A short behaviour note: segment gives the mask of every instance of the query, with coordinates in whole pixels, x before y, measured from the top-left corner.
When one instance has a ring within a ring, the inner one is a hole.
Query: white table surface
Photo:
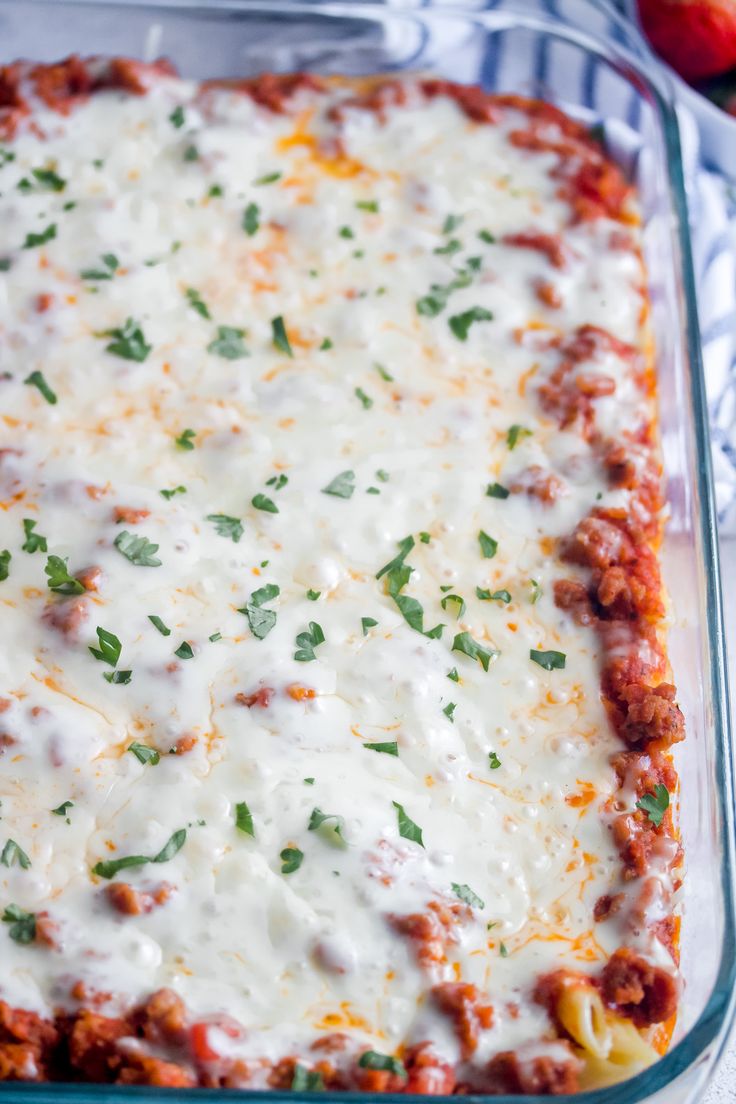
[[[730,662],[732,700],[736,703],[736,539],[721,540],[722,572],[726,626]],[[736,1100],[736,1036],[732,1036],[730,1044],[707,1092],[699,1104],[734,1104]]]

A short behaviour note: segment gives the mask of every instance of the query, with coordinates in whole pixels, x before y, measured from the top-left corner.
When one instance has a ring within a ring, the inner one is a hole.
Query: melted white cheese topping
[[[512,110],[499,125],[475,125],[444,97],[375,114],[347,110],[337,151],[325,99],[303,94],[299,114],[272,115],[245,96],[165,79],[145,97],[101,93],[66,117],[43,111],[0,172],[0,235],[13,264],[0,278],[0,443],[8,449],[1,470],[0,546],[13,556],[1,587],[0,693],[11,703],[0,717],[0,846],[14,839],[32,864],[0,866],[0,903],[51,913],[61,949],[19,944],[0,929],[0,998],[43,1012],[65,1004],[76,979],[126,1002],[171,985],[196,1016],[227,1010],[248,1028],[244,1041],[218,1040],[234,1054],[275,1057],[301,1051],[326,1030],[344,1029],[381,1052],[427,1038],[452,1059],[460,1052],[450,1024],[424,996],[432,983],[459,978],[477,984],[495,1008],[494,1025],[481,1036],[478,1059],[544,1036],[550,1021],[530,997],[538,973],[563,965],[595,970],[622,940],[615,924],[593,925],[593,902],[617,884],[619,863],[600,808],[616,784],[608,759],[618,747],[600,704],[597,640],[555,608],[550,583],[564,573],[554,547],[597,502],[620,503],[577,432],[562,432],[541,410],[533,389],[558,357],[517,340],[514,332],[540,322],[566,334],[588,322],[641,345],[641,274],[635,253],[609,248],[611,222],[567,226],[570,213],[548,173],[555,157],[515,149],[506,135],[525,118]],[[453,883],[481,899],[456,926],[443,963],[421,970],[411,941],[392,927],[388,917],[427,912],[429,901],[460,904]],[[94,864],[130,855],[154,857],[182,827],[187,840],[169,862],[126,868],[114,877],[144,892],[169,883],[171,898],[142,916],[124,916],[110,906]],[[601,369],[617,381],[616,397],[596,401],[598,423],[607,436],[642,421],[642,397],[629,366],[610,354]],[[46,552],[23,550],[25,518],[74,573],[95,564],[102,572],[97,592],[68,600],[47,590]],[[444,623],[439,640],[412,629],[376,574],[411,533],[407,595],[422,604],[425,630]],[[565,491],[552,505],[522,493],[501,500],[485,493],[536,464],[559,475]],[[531,228],[565,236],[569,260],[558,272],[541,252],[499,245],[501,235]],[[277,585],[274,628],[258,640],[241,609],[265,584]],[[118,670],[132,672],[128,684],[105,681],[112,668],[92,656],[98,626],[120,639]],[[113,543],[122,530],[156,543],[159,567],[134,565]],[[130,318],[150,348],[143,361],[124,359],[109,347]],[[48,606],[81,601],[89,611],[75,635],[49,624]],[[447,287],[460,269],[469,274],[434,318],[416,311],[433,284]],[[495,653],[487,666],[451,648],[459,632]],[[549,311],[533,293],[538,276],[555,284],[564,306]],[[530,659],[530,648],[564,652],[566,667],[547,671]],[[311,621],[323,631],[310,662],[294,658]],[[401,835],[396,804],[421,828],[423,845]],[[208,514],[240,519],[240,539],[219,534]],[[233,327],[235,360],[217,354],[218,326]],[[31,174],[50,166],[67,185],[55,193]],[[59,399],[53,406],[25,379],[37,370]],[[160,751],[160,763],[142,763],[128,748],[135,741]],[[283,318],[293,355],[274,345],[272,319]],[[462,340],[448,320],[480,307]],[[238,704],[262,687],[274,690],[269,706]],[[116,506],[149,512],[137,523],[115,521]],[[236,829],[236,807],[246,802],[254,834]],[[284,848],[304,854],[298,870],[282,871]],[[323,493],[345,471],[349,498]],[[313,809],[342,819],[309,831]],[[511,602],[476,598],[476,589],[510,592]],[[480,531],[499,542],[492,558],[482,555]],[[196,739],[191,751],[168,754],[183,736]],[[396,756],[365,748],[395,740]],[[50,241],[21,248],[53,224]],[[259,494],[273,502],[270,513],[251,504]],[[511,426],[529,430],[508,447]],[[187,429],[193,449],[175,443]]]

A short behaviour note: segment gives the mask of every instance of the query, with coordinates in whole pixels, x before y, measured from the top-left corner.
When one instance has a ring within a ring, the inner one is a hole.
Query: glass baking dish
[[[685,1104],[698,1100],[733,1019],[736,948],[733,893],[734,861],[733,795],[726,664],[708,426],[678,130],[668,87],[660,76],[648,72],[636,31],[605,6],[582,0],[506,0],[430,8],[420,0],[392,4],[211,0],[206,6],[176,1],[112,3],[101,0],[4,0],[0,8],[0,63],[23,57],[49,61],[76,52],[171,58],[185,76],[202,78],[299,69],[352,74],[421,69],[464,82],[480,81],[487,89],[523,93],[557,102],[580,119],[603,125],[608,147],[638,184],[645,221],[645,245],[659,377],[662,439],[667,473],[670,517],[663,553],[665,579],[672,598],[670,653],[690,738],[677,749],[682,788],[682,831],[686,854],[682,959],[686,986],[672,1048],[656,1066],[624,1084],[575,1096],[579,1104]],[[123,1094],[153,1101],[162,1090],[87,1085],[45,1086],[1,1083],[0,1104],[112,1101]],[[229,1098],[250,1099],[263,1093],[229,1090]],[[164,1090],[169,1098],[185,1097],[192,1090]],[[221,1096],[222,1090],[197,1090],[200,1097]],[[285,1094],[272,1091],[266,1098],[273,1103]],[[331,1092],[331,1101],[355,1095]]]

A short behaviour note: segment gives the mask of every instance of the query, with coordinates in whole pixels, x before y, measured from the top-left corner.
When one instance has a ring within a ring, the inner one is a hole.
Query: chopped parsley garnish
[[[366,489],[366,494],[376,495],[380,495],[380,491],[379,488],[371,486]]]
[[[670,803],[670,795],[665,785],[659,783],[655,785],[654,793],[645,793],[641,799],[636,803],[636,808],[645,813],[652,824],[656,827],[660,826]]]
[[[160,761],[160,754],[156,749],[147,745],[138,742],[134,742],[126,749],[133,754],[141,764],[146,764],[157,765]]]
[[[185,843],[187,835],[187,830],[183,828],[174,832],[157,856],[151,857],[136,855],[127,856],[117,859],[98,862],[93,868],[93,873],[100,877],[107,879],[113,878],[118,871],[131,867],[155,863],[162,863],[172,860]]]
[[[50,555],[44,570],[48,578],[48,586],[51,590],[64,595],[82,594],[85,589],[82,583],[67,571],[67,559],[54,555]]]
[[[294,659],[301,662],[315,661],[316,657],[313,649],[325,642],[324,634],[320,625],[314,622],[310,622],[308,631],[304,631],[298,634],[296,638],[297,651],[294,654]]]
[[[438,255],[453,255],[462,249],[462,243],[457,239],[451,239],[444,245],[436,248],[432,251]]]
[[[392,805],[396,809],[397,813],[398,830],[401,837],[416,843],[423,847],[422,829],[407,815],[402,805],[395,801],[392,801]]]
[[[97,627],[96,632],[99,644],[99,649],[89,645],[89,650],[96,659],[109,665],[115,667],[120,657],[122,646],[120,640],[116,635],[101,627]]]
[[[344,846],[345,844],[343,833],[344,827],[344,818],[337,814],[327,814],[317,807],[312,810],[308,825],[308,831],[319,831],[330,842]],[[326,825],[324,832],[320,831]],[[334,824],[330,823],[334,820]]]
[[[361,403],[364,409],[369,409],[374,405],[374,400],[364,392],[362,388],[356,387],[354,393]]]
[[[183,660],[189,659],[193,658],[194,654],[191,644],[184,640],[174,652],[176,656]]]
[[[238,518],[222,514],[211,514],[206,516],[208,520],[214,523],[217,534],[223,537],[231,539],[234,543],[238,543],[243,535],[244,530],[241,522]]]
[[[502,940],[499,944],[499,951],[500,955],[504,958],[508,957],[509,952],[508,949]]]
[[[534,649],[530,649],[530,659],[549,672],[554,669],[565,669],[566,661],[566,654],[559,651],[552,650],[542,651]]]
[[[534,579],[530,579],[530,584],[532,588],[531,603],[536,604],[542,596],[543,589],[540,583]]]
[[[286,330],[283,317],[279,315],[271,320],[272,335],[273,346],[289,357],[293,357],[293,353]]]
[[[261,176],[253,180],[253,184],[256,186],[268,185],[277,181],[281,178],[282,174],[280,171],[275,171]]]
[[[399,757],[398,743],[395,741],[387,741],[383,742],[369,742],[362,744],[363,748],[379,753],[387,754],[395,757]]]
[[[175,438],[175,444],[180,448],[187,451],[195,449],[194,439],[196,436],[196,431],[190,428],[185,428],[180,435]],[[171,494],[176,493],[176,490],[171,492]]]
[[[15,153],[5,148],[0,147],[0,168],[4,167],[4,165],[11,162],[15,160]]]
[[[458,620],[462,617],[466,609],[466,604],[463,598],[456,594],[448,594],[441,599],[441,606],[443,610],[447,610],[448,602],[457,605],[456,616]]]
[[[358,1062],[359,1067],[375,1070],[386,1071],[400,1077],[404,1080],[408,1080],[408,1075],[403,1063],[401,1060],[391,1055],[386,1055],[370,1050],[363,1053]]]
[[[21,248],[26,249],[33,248],[44,244],[56,238],[57,225],[53,223],[40,233],[28,232]]]
[[[11,867],[16,861],[22,869],[28,869],[31,865],[31,860],[27,854],[14,840],[9,838],[5,844],[0,855],[0,863],[7,867]]]
[[[473,639],[473,637],[466,631],[455,636],[452,646],[452,650],[466,655],[470,658],[479,661],[484,671],[488,671],[490,662],[500,654],[498,650],[494,649],[486,649]]]
[[[452,882],[451,885],[453,891],[457,897],[472,907],[480,909],[484,909],[485,905],[484,901],[466,884],[460,884]]]
[[[180,129],[185,123],[185,113],[182,105],[178,105],[169,115],[168,117],[173,126]]]
[[[326,487],[322,488],[322,493],[345,499],[351,498],[355,489],[355,475],[353,471],[347,470],[338,474]]]
[[[113,253],[102,254],[101,258],[104,268],[90,269],[83,270],[80,274],[82,279],[92,281],[110,280],[119,267],[118,259]]]
[[[424,544],[429,544],[431,540],[431,534],[425,531],[419,532],[419,537],[420,541]]]
[[[451,316],[448,321],[449,326],[452,332],[457,338],[463,342],[467,340],[470,327],[474,322],[487,321],[493,320],[493,313],[485,308],[479,306],[475,306],[457,315]]]
[[[118,551],[136,566],[156,567],[161,565],[161,560],[154,555],[159,550],[159,545],[150,541],[146,537],[133,534],[126,530],[124,530],[118,534],[113,542]]]
[[[19,944],[31,944],[36,938],[36,917],[34,913],[27,912],[14,904],[10,904],[3,910],[2,921],[11,925],[9,932],[9,937]]]
[[[243,213],[242,220],[242,227],[248,236],[254,236],[258,230],[260,225],[260,207],[255,203],[251,202],[246,207]]]
[[[390,478],[389,473],[382,469],[378,469],[375,473],[376,478],[381,482],[385,483],[389,481]]]
[[[415,542],[413,536],[409,535],[398,542],[398,546],[400,550],[399,554],[382,567],[376,574],[376,578],[380,579],[383,575],[403,566],[405,559],[415,546]]]
[[[360,201],[356,201],[355,205],[357,209],[363,210],[372,213],[377,213],[379,210],[379,202],[374,200],[364,200]]]
[[[267,496],[261,493],[257,493],[251,500],[251,504],[255,509],[274,514],[279,513],[279,509],[273,500]]]
[[[464,216],[452,214],[448,214],[443,224],[442,233],[447,234],[451,233],[461,225]]]
[[[494,244],[497,240],[495,236],[489,231],[485,229],[481,229],[478,233],[477,236],[479,239],[488,244]]]
[[[393,382],[394,378],[387,370],[384,366],[377,362],[373,362],[373,366],[383,380],[387,382]]]
[[[291,1091],[299,1092],[324,1091],[325,1087],[324,1081],[321,1073],[317,1070],[313,1069],[308,1069],[297,1062],[294,1068],[291,1085]],[[282,866],[282,871],[286,873],[292,872],[289,870],[285,870]]]
[[[236,804],[235,809],[235,823],[236,829],[243,833],[252,837],[255,837],[254,825],[252,815],[246,802],[243,801]]]
[[[132,678],[132,670],[115,670],[115,671],[103,673],[103,677],[108,683],[115,684],[129,684]]]
[[[246,615],[252,633],[258,639],[263,640],[273,628],[276,623],[277,617],[276,611],[263,608],[264,604],[273,600],[280,594],[280,588],[275,584],[269,584],[252,592],[246,605],[237,611]]]
[[[426,317],[435,317],[443,311],[452,292],[469,286],[472,279],[471,273],[466,268],[457,271],[454,279],[447,285],[432,284],[429,294],[416,301],[416,309],[419,314]]]
[[[498,542],[483,531],[482,529],[478,534],[478,540],[480,545],[482,557],[485,558],[493,558],[496,554],[498,546]]]
[[[55,405],[58,401],[57,396],[49,385],[40,371],[34,370],[23,381],[26,385],[35,386],[49,405]]]
[[[42,188],[48,191],[59,192],[63,191],[66,187],[67,181],[60,177],[54,170],[48,169],[33,169],[31,171],[36,183]],[[24,178],[19,181],[17,186],[20,191],[25,192],[32,190],[33,184],[28,178]]]
[[[218,631],[208,637],[209,642],[216,642],[222,639],[222,633]]]
[[[509,450],[513,450],[518,442],[523,439],[532,436],[532,431],[518,424],[513,424],[507,432],[506,439]]]
[[[321,595],[321,591],[316,591],[310,588],[306,593],[307,599],[311,601],[317,601]]]
[[[185,162],[192,162],[199,159],[199,153],[197,147],[192,144],[188,145],[184,151],[183,158]]]
[[[319,351],[325,351],[329,350],[333,348],[333,341],[329,337],[325,337],[321,343],[319,347]]]
[[[315,778],[313,777],[308,777],[303,779],[303,783],[307,785],[314,785],[315,783]]]
[[[151,350],[152,346],[146,343],[144,335],[140,325],[130,316],[122,327],[114,328],[102,332],[97,336],[106,337],[111,337],[115,339],[106,345],[106,351],[121,358],[137,362],[144,362]]]
[[[460,683],[460,677],[457,668],[453,667],[447,674],[447,678],[456,683]]]
[[[497,482],[488,484],[486,491],[486,495],[493,498],[504,500],[509,497],[510,491]]]
[[[451,702],[446,706],[442,710],[443,714],[454,724],[454,714],[457,704]]]
[[[495,751],[491,751],[488,753],[489,759],[489,767],[492,771],[500,768],[502,764],[500,759]]]
[[[349,226],[345,225],[340,228],[339,232],[339,236],[345,239],[354,239],[355,235],[352,229]]]
[[[376,626],[379,622],[375,619],[370,617],[362,617],[361,619],[362,633],[364,637],[368,634],[368,632],[371,628]]]
[[[483,589],[479,587],[476,587],[476,597],[481,600],[496,600],[507,604],[512,600],[509,592],[505,589],[503,589],[492,592],[488,589]]]
[[[432,639],[440,638],[444,626],[440,624],[436,625],[433,629],[425,631],[423,625],[424,610],[420,602],[416,599],[401,593],[402,589],[408,582],[413,569],[402,564],[402,566],[390,570],[387,575],[387,591],[398,607],[404,618],[412,629]]]
[[[240,328],[223,325],[218,325],[217,330],[217,336],[207,347],[207,351],[213,354],[229,360],[241,359],[250,355],[243,341],[246,331]]]
[[[171,629],[167,627],[160,617],[156,615],[148,615],[148,618],[157,630],[164,636],[169,636],[171,633]]]
[[[209,189],[207,194],[208,198],[215,198],[223,196],[224,192],[223,187],[218,184],[213,184]]]
[[[186,493],[186,487],[182,485],[178,485],[177,487],[170,489],[163,489],[159,491],[160,495],[167,500],[172,499],[175,495]]]
[[[47,552],[47,538],[34,532],[37,522],[31,519],[23,519],[22,522],[25,536],[25,540],[22,546],[22,550],[31,554],[38,551]]]
[[[282,862],[281,872],[284,874],[289,874],[294,872],[299,869],[303,861],[304,855],[302,851],[295,847],[286,847],[280,853],[280,858]]]
[[[51,810],[52,814],[64,817],[66,816],[69,809],[74,807],[74,803],[70,800],[66,800],[57,807]]]
[[[273,486],[274,491],[278,491],[284,487],[288,482],[288,478],[285,474],[281,473],[279,475],[273,476],[266,481],[266,486]]]
[[[192,308],[204,318],[209,320],[211,316],[209,309],[202,299],[199,292],[194,288],[190,287],[186,289],[186,296]]]

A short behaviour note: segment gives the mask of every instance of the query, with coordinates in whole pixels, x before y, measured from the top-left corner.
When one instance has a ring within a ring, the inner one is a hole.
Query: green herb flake
[[[512,598],[508,590],[503,589],[492,592],[488,589],[483,589],[476,586],[476,597],[480,600],[495,600],[507,604],[511,602]]]
[[[641,799],[636,803],[636,808],[645,813],[652,824],[656,827],[660,826],[670,803],[670,795],[665,785],[659,783],[655,785],[654,793],[645,793]]]
[[[419,537],[420,541],[424,544],[429,544],[431,540],[431,534],[425,531],[419,532]]]
[[[409,1078],[403,1062],[399,1059],[391,1055],[385,1055],[375,1051],[370,1050],[363,1053],[359,1059],[358,1064],[361,1068],[384,1071],[388,1072],[406,1081]]]
[[[276,171],[261,176],[253,180],[253,184],[256,186],[262,186],[274,183],[281,179],[282,175],[281,171]]]
[[[494,770],[499,769],[502,764],[500,759],[495,751],[491,751],[488,753],[489,761],[489,769]]]
[[[183,155],[183,160],[186,162],[193,162],[199,160],[199,153],[197,147],[191,143],[185,149]]]
[[[319,351],[325,351],[329,350],[333,348],[333,342],[329,337],[325,337],[319,347]]]
[[[444,626],[440,624],[436,625],[433,629],[425,631],[423,625],[424,610],[420,602],[416,599],[401,593],[402,588],[408,583],[412,571],[410,567],[402,565],[389,571],[387,575],[387,591],[389,595],[395,602],[404,618],[411,628],[431,639],[436,639],[440,637]]]
[[[209,189],[207,194],[208,198],[215,198],[222,197],[224,193],[224,190],[222,186],[218,184],[213,184]]]
[[[116,635],[100,627],[96,627],[96,633],[98,638],[99,648],[93,646],[89,646],[89,650],[96,659],[107,664],[115,668],[120,657],[122,646],[119,639]]]
[[[294,1068],[291,1085],[291,1091],[298,1092],[325,1091],[325,1086],[324,1081],[321,1073],[317,1070],[307,1068],[297,1063]],[[287,871],[282,867],[283,872],[288,873],[292,871]]]
[[[237,830],[252,837],[255,837],[253,818],[249,808],[246,802],[243,801],[236,804],[235,809],[235,825]]]
[[[502,940],[499,944],[499,950],[501,957],[505,958],[508,957],[509,952],[504,942]]]
[[[47,538],[34,532],[37,525],[37,521],[30,519],[23,519],[22,521],[25,537],[24,543],[21,545],[22,550],[31,554],[39,551],[47,553]]]
[[[395,801],[391,801],[393,806],[397,812],[397,819],[399,835],[403,838],[415,842],[424,847],[422,835],[422,830],[406,813],[402,805]]]
[[[168,118],[174,127],[178,129],[184,125],[185,121],[185,113],[182,105],[178,105],[169,115]]]
[[[159,545],[150,541],[146,537],[133,534],[126,530],[124,530],[118,534],[113,542],[118,551],[132,563],[137,566],[156,567],[161,565],[161,560],[154,555],[159,550]]]
[[[159,491],[160,495],[168,501],[178,494],[183,494],[187,491],[186,487],[182,485],[178,485],[177,487],[170,489],[163,489]]]
[[[445,245],[435,248],[432,252],[438,255],[453,255],[462,249],[462,243],[457,239],[450,239]]]
[[[354,392],[356,396],[361,403],[364,409],[370,409],[374,404],[374,400],[369,396],[365,392],[362,388],[356,387]]]
[[[289,357],[293,358],[293,353],[287,333],[283,318],[280,314],[271,320],[272,334],[272,340],[274,347]]]
[[[188,287],[185,293],[191,307],[205,319],[210,319],[211,315],[209,309],[202,299],[196,288]]]
[[[340,228],[339,232],[339,236],[345,239],[354,239],[355,235],[352,229],[349,226],[345,225]]]
[[[493,313],[485,308],[479,306],[475,306],[457,315],[451,316],[448,321],[449,326],[453,334],[461,341],[466,341],[469,333],[470,327],[474,322],[487,321],[493,320]]]
[[[559,651],[551,650],[543,651],[534,649],[530,649],[530,659],[549,672],[554,669],[565,669],[566,661],[566,654]]]
[[[217,534],[223,537],[231,539],[235,543],[239,543],[244,531],[242,523],[238,518],[222,514],[211,514],[206,516],[206,519],[214,524]]]
[[[463,215],[448,214],[444,221],[442,229],[442,234],[450,234],[460,226],[463,221]]]
[[[384,483],[388,482],[390,478],[389,473],[382,469],[378,469],[375,473],[376,478],[381,482]]]
[[[447,674],[447,678],[456,683],[460,683],[460,677],[457,668],[453,667]]]
[[[456,594],[448,594],[442,598],[440,603],[443,610],[447,610],[448,604],[452,604],[457,606],[456,615],[456,619],[459,620],[465,612],[466,608],[466,603],[462,597]]]
[[[84,593],[85,589],[84,585],[67,571],[67,559],[54,555],[49,555],[44,571],[48,578],[48,586],[52,591],[65,595],[71,595]]]
[[[489,483],[486,489],[486,496],[503,500],[507,499],[510,495],[510,491],[497,482]]]
[[[191,644],[184,640],[174,652],[176,656],[183,660],[187,660],[193,658],[194,654]]]
[[[513,424],[507,432],[506,439],[509,450],[513,450],[519,441],[525,438],[531,437],[533,432],[519,424]]]
[[[474,908],[485,909],[485,902],[466,884],[460,884],[452,882],[451,887],[456,896],[467,904]]]
[[[22,869],[27,869],[31,867],[31,860],[25,851],[14,840],[9,838],[5,844],[0,855],[0,863],[6,867],[11,867],[17,862]]]
[[[57,396],[49,385],[40,371],[34,370],[23,380],[24,384],[36,387],[44,399],[51,405],[55,405],[58,401]]]
[[[542,596],[543,592],[543,589],[540,583],[534,579],[530,579],[529,581],[532,588],[531,601],[532,604],[536,604]]]
[[[478,661],[481,665],[484,671],[488,671],[490,662],[500,654],[498,650],[494,649],[486,649],[473,639],[469,633],[463,632],[455,636],[452,646],[452,650],[464,654],[470,658]]]
[[[160,753],[154,748],[135,741],[126,749],[136,757],[141,764],[150,764],[154,766],[160,762]]]
[[[319,598],[322,592],[311,589],[306,592],[307,599],[311,601],[317,601]]]
[[[316,806],[311,813],[308,825],[308,831],[319,831],[324,838],[330,842],[341,846],[345,846],[344,835],[344,818],[337,814],[327,814]]]
[[[490,244],[494,244],[497,239],[491,232],[486,229],[481,229],[476,236],[485,243]]]
[[[454,713],[457,707],[457,704],[451,702],[443,708],[442,713],[454,724]]]
[[[288,478],[285,474],[281,473],[276,476],[273,476],[266,481],[266,486],[272,486],[275,491],[278,491],[288,484]]]
[[[148,615],[148,618],[157,630],[164,636],[169,636],[171,633],[171,629],[167,627],[160,617],[156,615]]]
[[[302,864],[304,857],[303,851],[295,847],[286,847],[281,851],[279,856],[282,862],[281,872],[284,874],[290,874],[298,870]]]
[[[261,640],[265,638],[275,625],[277,620],[277,611],[263,608],[266,602],[270,602],[280,594],[280,588],[275,584],[268,584],[252,592],[249,601],[237,611],[246,616],[252,633],[256,638]]]
[[[153,857],[138,855],[125,856],[118,859],[102,861],[98,862],[93,868],[93,874],[106,879],[112,879],[120,870],[152,863],[158,864],[170,861],[181,849],[187,838],[187,830],[183,828],[174,832],[159,853]]]
[[[36,933],[36,917],[34,913],[28,913],[15,904],[10,904],[3,910],[2,921],[11,925],[8,933],[11,939],[20,944],[29,944],[35,941]]]
[[[380,209],[378,200],[362,200],[360,201],[356,201],[355,205],[357,209],[372,213],[378,213]]]
[[[376,574],[376,579],[380,579],[384,575],[397,569],[403,566],[405,559],[415,546],[415,542],[413,536],[409,535],[398,542],[399,554],[383,566]]]
[[[261,493],[257,493],[251,500],[251,504],[254,508],[264,512],[275,514],[279,513],[279,509],[273,500],[267,496]]]
[[[355,473],[349,469],[338,474],[326,487],[322,488],[322,493],[345,499],[351,498],[355,490]]]
[[[363,748],[379,753],[387,754],[395,757],[399,757],[398,743],[395,741],[387,741],[383,742],[367,742],[363,744]]]
[[[243,213],[242,220],[242,228],[248,236],[254,236],[258,231],[260,224],[260,207],[255,203],[251,202],[246,207]]]
[[[310,622],[308,631],[303,631],[296,636],[296,640],[297,650],[294,654],[294,660],[301,662],[307,662],[316,660],[314,649],[325,641],[324,633],[320,625],[314,622]]]
[[[498,542],[482,530],[478,534],[478,539],[481,551],[482,558],[493,558],[496,554],[498,547]]]
[[[104,268],[94,268],[82,270],[80,274],[82,279],[90,281],[99,281],[112,279],[119,266],[118,258],[112,253],[102,254],[101,258]]]
[[[66,817],[68,810],[74,807],[74,803],[70,800],[66,800],[57,807],[51,810],[51,814],[59,816]]]
[[[53,223],[40,233],[29,232],[26,236],[21,248],[28,249],[40,246],[56,238],[57,230],[57,224]]]
[[[222,633],[218,631],[208,637],[209,642],[216,642],[222,639]]]
[[[123,326],[104,331],[98,336],[109,337],[115,339],[106,345],[106,351],[121,358],[139,363],[145,361],[153,346],[146,343],[144,335],[140,326],[133,318],[129,317]]]
[[[104,672],[103,677],[108,683],[115,684],[128,684],[132,679],[132,670],[116,670],[111,672]]]
[[[383,365],[375,361],[372,365],[382,379],[387,382],[393,382],[394,378],[387,370]]]
[[[377,626],[379,622],[375,619],[370,617],[362,617],[361,619],[362,633],[364,637],[368,635],[368,631],[373,627]]]
[[[197,432],[190,428],[185,428],[180,435],[175,438],[175,445],[185,451],[193,450],[195,447],[194,440]],[[170,497],[177,491],[175,490],[165,497]]]
[[[223,325],[217,325],[217,336],[207,347],[207,351],[224,359],[232,360],[241,359],[250,355],[248,350],[243,341],[246,331],[240,328]]]

